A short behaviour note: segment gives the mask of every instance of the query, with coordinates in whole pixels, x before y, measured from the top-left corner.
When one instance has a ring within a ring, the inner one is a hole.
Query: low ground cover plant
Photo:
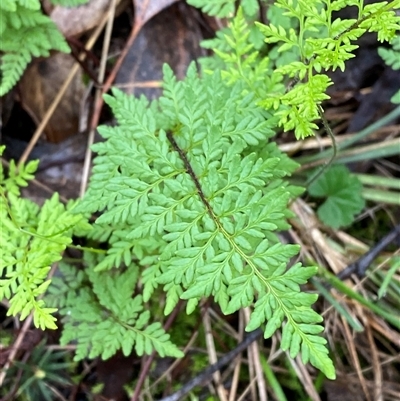
[[[277,233],[288,229],[289,203],[304,192],[304,188],[291,184],[289,178],[299,165],[278,149],[274,136],[279,130],[292,131],[299,140],[312,135],[319,125],[332,135],[324,117],[322,102],[328,98],[327,89],[332,83],[327,71],[345,68],[346,60],[353,57],[359,37],[367,32],[376,32],[379,42],[391,41],[399,27],[399,19],[394,10],[400,7],[399,0],[364,5],[362,1],[279,0],[268,10],[269,24],[252,23],[258,2],[244,1],[226,29],[203,45],[214,50],[214,55],[201,61],[201,72],[192,63],[184,80],[178,82],[169,66],[164,66],[163,95],[159,100],[150,102],[145,98],[135,98],[115,89],[104,97],[118,123],[114,127],[102,126],[98,129],[105,141],[92,146],[96,154],[89,188],[83,199],[63,205],[56,194],[41,207],[20,196],[20,188],[33,178],[38,163],[31,162],[17,170],[14,163],[0,171],[0,212],[1,216],[0,297],[10,300],[8,314],[25,319],[31,312],[36,327],[53,329],[57,326],[56,311],[62,324],[61,344],[76,343],[75,360],[98,357],[109,358],[119,350],[128,355],[135,351],[138,356],[156,351],[162,356],[182,357],[182,351],[161,326],[160,299],[164,299],[163,314],[171,314],[179,300],[186,300],[186,313],[192,313],[203,298],[212,298],[225,315],[248,307],[252,310],[246,331],[261,327],[265,338],[271,337],[278,328],[282,330],[281,348],[293,358],[300,353],[303,363],[310,363],[331,379],[335,379],[335,371],[323,333],[322,317],[312,307],[319,295],[304,290],[303,286],[317,273],[319,267],[290,262],[299,252],[299,245],[283,243]],[[317,171],[310,189],[310,195],[331,197],[327,207],[335,209],[335,218],[325,222],[335,227],[348,225],[364,205],[359,184],[342,165],[333,170]],[[9,2],[5,33],[29,22],[20,2]],[[192,4],[214,15],[230,16],[234,2],[190,0]],[[333,14],[346,6],[355,6],[359,12],[357,18],[341,20]],[[63,259],[63,253],[69,246],[81,251],[81,259],[74,261]],[[10,51],[4,46],[2,73],[7,78]],[[2,93],[6,92],[19,78],[15,74],[2,82]],[[59,262],[57,276],[49,279],[48,275],[54,262]],[[339,174],[347,177],[344,190],[335,178]]]

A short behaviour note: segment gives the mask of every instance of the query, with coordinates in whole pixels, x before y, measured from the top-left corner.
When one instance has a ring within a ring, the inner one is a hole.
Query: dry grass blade
[[[363,375],[354,340],[354,338],[351,334],[350,329],[348,325],[346,320],[342,319],[342,320],[347,347],[350,353],[350,359],[354,369],[356,373],[367,401],[374,401],[370,397],[367,384],[365,379]]]
[[[26,162],[32,150],[36,144],[42,134],[45,127],[57,107],[70,83],[71,83],[74,76],[76,74],[80,67],[79,63],[75,63],[69,75],[65,81],[59,92],[49,108],[43,119],[39,125],[36,129],[29,143],[21,157],[18,163],[18,166]],[[90,37],[85,47],[85,51],[91,50],[103,29],[108,19],[108,15],[107,14]],[[85,58],[86,53],[79,58],[82,60]]]
[[[248,353],[249,355],[249,365],[253,363],[256,381],[258,388],[258,392],[259,396],[258,398],[255,396],[254,400],[266,401],[268,400],[265,379],[262,368],[260,360],[260,351],[257,342],[253,342],[249,347]],[[246,324],[250,321],[250,309],[245,307],[244,313]]]
[[[378,353],[372,333],[372,331],[369,324],[366,324],[366,332],[371,353],[373,363],[374,383],[374,387],[373,396],[374,401],[384,401],[382,390],[382,371]],[[368,321],[368,316],[367,319]]]
[[[112,0],[110,6],[109,12],[107,14],[108,18],[102,52],[100,67],[98,75],[98,82],[103,83],[105,75],[106,65],[109,49],[111,37],[112,29],[114,21],[115,11],[117,0]],[[94,141],[95,130],[92,126],[89,132],[88,141],[83,168],[81,186],[80,191],[80,195],[82,198],[85,192],[90,173],[91,157],[91,147]],[[95,100],[95,104],[97,104],[103,93],[102,89],[98,88],[96,91]]]
[[[210,318],[208,311],[203,315],[203,322],[205,333],[205,337],[209,359],[210,364],[214,364],[217,363],[217,355],[214,341],[214,337],[212,333],[212,330]],[[213,377],[216,387],[219,398],[222,401],[228,401],[225,390],[222,383],[221,379],[221,375],[219,371],[216,371],[213,375]]]

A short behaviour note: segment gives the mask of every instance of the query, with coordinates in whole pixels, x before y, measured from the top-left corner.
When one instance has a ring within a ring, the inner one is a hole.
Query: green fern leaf
[[[56,193],[51,199],[46,201],[41,209],[33,202],[20,196],[20,187],[24,187],[31,180],[38,164],[37,160],[22,166],[17,170],[14,161],[11,160],[7,176],[0,165],[0,217],[2,225],[0,232],[0,241],[2,245],[0,255],[0,297],[9,300],[10,306],[7,313],[14,316],[20,313],[20,320],[24,319],[32,312],[35,326],[43,329],[47,328],[56,329],[55,319],[52,315],[57,309],[47,307],[45,303],[41,298],[47,291],[49,285],[48,274],[53,263],[60,260],[62,253],[71,240],[72,234],[76,226],[84,227],[81,215],[73,214],[60,203]],[[5,147],[0,147],[0,156],[3,151]]]
[[[119,126],[99,129],[108,140],[95,146],[100,155],[95,159],[94,173],[86,196],[78,208],[80,212],[103,212],[94,225],[115,227],[110,239],[108,254],[91,273],[91,280],[102,282],[102,291],[93,288],[98,299],[113,292],[105,289],[97,268],[117,266],[124,260],[128,274],[141,267],[133,261],[143,259],[140,265],[155,264],[135,279],[145,283],[147,300],[159,283],[167,295],[164,313],[170,313],[180,298],[188,300],[187,311],[191,312],[200,298],[212,296],[226,314],[256,303],[248,329],[258,327],[266,322],[265,334],[270,337],[284,322],[293,324],[295,335],[288,343],[293,355],[302,346],[311,352],[323,353],[315,344],[311,328],[323,319],[310,308],[317,296],[300,292],[300,288],[317,270],[297,265],[286,271],[287,262],[298,252],[298,246],[280,244],[274,231],[289,228],[285,218],[291,215],[287,207],[292,191],[281,178],[297,167],[277,147],[266,145],[260,152],[259,145],[266,142],[272,134],[265,112],[255,104],[254,94],[243,95],[242,84],[227,85],[218,73],[200,78],[192,64],[184,81],[177,82],[169,67],[164,67],[164,95],[150,106],[144,99],[135,99],[115,90],[106,100],[116,115]],[[133,341],[139,353],[157,347],[156,342],[136,335]],[[83,340],[79,358],[90,348],[91,356],[99,354],[101,345],[95,345],[88,334]],[[100,300],[103,309],[112,301]],[[311,362],[317,364],[322,357],[318,354]],[[116,344],[111,349],[122,346],[122,339]],[[123,335],[115,328],[115,337]],[[138,314],[133,318],[137,322],[142,315]],[[75,319],[82,320],[81,311]],[[302,324],[310,326],[309,332]],[[120,255],[111,260],[111,255]]]
[[[235,0],[188,0],[189,4],[195,7],[201,8],[204,13],[221,18],[227,17],[233,14],[235,6]]]
[[[9,10],[3,12],[3,22],[0,33],[2,37],[0,44],[1,60],[0,71],[1,75],[0,92],[0,97],[7,92],[14,86],[33,57],[49,56],[49,50],[56,50],[64,52],[70,52],[69,48],[64,38],[50,18],[49,18],[36,9],[35,2],[29,1],[25,1],[23,5],[15,3],[15,9]]]
[[[92,268],[80,273],[80,284],[71,276],[72,268],[64,264],[60,268],[62,273],[69,277],[67,300],[62,309],[64,328],[61,340],[62,345],[73,341],[77,341],[75,360],[80,360],[86,357],[93,358],[100,356],[104,359],[108,359],[120,349],[126,355],[131,355],[133,348],[138,355],[149,354],[155,350],[161,355],[179,357],[183,356],[182,352],[169,340],[169,336],[163,329],[159,323],[148,324],[150,317],[150,311],[144,311],[142,296],[132,296],[134,286],[138,279],[138,270],[133,268],[123,272],[102,273],[96,272]],[[53,283],[52,294],[55,302],[54,295],[59,294],[65,284],[61,281]],[[90,280],[91,286],[82,285],[85,278]]]
[[[2,9],[6,11],[15,12],[17,9],[18,5],[19,5],[31,10],[39,10],[40,8],[40,1],[38,0],[3,0],[0,4],[0,9]]]

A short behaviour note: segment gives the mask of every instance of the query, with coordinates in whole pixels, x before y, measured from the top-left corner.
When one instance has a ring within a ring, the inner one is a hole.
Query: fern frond
[[[22,6],[28,9],[33,10],[39,10],[40,8],[40,1],[38,0],[4,0],[0,2],[0,9],[4,9],[2,10],[7,11],[13,12],[17,11],[18,6]]]
[[[123,258],[128,270],[138,268],[135,246],[141,251],[142,264],[154,264],[145,277],[147,299],[155,288],[150,279],[164,286],[167,297],[165,312],[169,313],[181,297],[188,300],[188,311],[192,310],[200,298],[213,296],[225,313],[232,313],[257,301],[249,329],[258,327],[268,320],[265,333],[268,337],[284,323],[295,333],[292,340],[285,339],[292,348],[293,355],[301,344],[304,359],[309,360],[329,377],[334,377],[334,370],[323,341],[316,336],[321,317],[310,308],[317,296],[300,293],[300,285],[316,272],[316,268],[302,268],[299,264],[286,271],[287,262],[298,252],[298,246],[280,244],[274,231],[289,228],[286,220],[291,214],[287,207],[292,191],[282,179],[297,166],[275,148],[267,147],[267,151],[259,151],[260,143],[266,143],[273,134],[267,112],[255,104],[253,94],[244,95],[241,83],[227,85],[218,72],[200,79],[192,64],[185,80],[178,82],[169,67],[164,66],[164,96],[149,107],[143,99],[134,99],[115,89],[106,99],[117,118],[119,126],[99,130],[108,139],[95,147],[101,153],[95,160],[94,174],[86,196],[78,209],[82,212],[102,212],[95,225],[111,225],[118,234],[110,243],[109,254],[119,255],[112,263],[119,264]],[[105,170],[112,171],[105,182],[102,178]],[[141,245],[144,239],[151,245],[147,250]]]
[[[28,314],[33,310],[34,323],[37,327],[46,328],[56,328],[52,314],[56,309],[46,308],[44,302],[39,299],[46,291],[50,282],[47,278],[51,265],[61,259],[62,252],[71,241],[71,234],[72,228],[82,217],[78,215],[71,215],[59,201],[56,194],[49,201],[48,199],[38,213],[38,207],[29,200],[17,197],[9,192],[7,201],[3,192],[1,205],[2,219],[1,243],[6,244],[0,257],[0,269],[2,277],[0,281],[0,297],[9,299],[10,303],[8,314],[13,315],[20,313],[21,320],[25,319]]]
[[[366,5],[361,1],[350,2],[359,8],[358,19],[348,19],[344,20],[333,18],[333,12],[348,6],[349,2],[338,1],[332,2],[300,0],[294,4],[287,0],[277,0],[275,4],[285,12],[279,18],[286,21],[283,26],[272,21],[267,25],[256,23],[260,30],[265,36],[265,42],[279,44],[278,52],[284,53],[292,49],[298,50],[298,60],[286,63],[271,73],[281,79],[285,76],[294,77],[297,82],[291,89],[285,92],[277,90],[266,95],[262,103],[265,108],[278,110],[279,123],[286,130],[294,130],[296,137],[300,139],[313,134],[317,127],[315,121],[320,118],[318,110],[323,100],[327,98],[326,91],[331,82],[325,74],[321,74],[322,70],[334,70],[339,68],[343,71],[345,67],[345,62],[354,56],[354,51],[358,46],[352,43],[357,40],[366,32],[377,32],[379,41],[389,41],[395,36],[395,32],[400,28],[400,19],[393,10],[399,7],[398,1],[370,4]],[[298,20],[298,26],[296,30],[286,28],[292,19]],[[235,24],[236,17],[231,24]]]
[[[59,267],[67,280],[67,293],[65,293],[65,280],[55,281],[52,288],[53,299],[64,291],[63,299],[67,300],[62,306],[61,312],[64,316],[64,328],[61,340],[62,345],[72,341],[77,341],[75,360],[80,360],[85,357],[94,358],[99,356],[103,359],[107,359],[121,349],[124,355],[130,355],[134,348],[138,355],[149,354],[155,350],[162,356],[170,356],[179,357],[183,356],[182,352],[169,340],[169,336],[157,322],[149,324],[150,312],[144,309],[142,296],[132,296],[134,287],[138,279],[138,270],[133,268],[123,272],[105,272],[101,273],[95,272],[92,268],[79,272],[79,285],[73,273],[74,269],[66,264]]]
[[[7,178],[1,165],[0,170],[0,217],[1,221],[0,240],[1,245],[0,258],[0,298],[5,298],[9,300],[10,306],[7,313],[14,316],[20,313],[20,320],[25,319],[32,311],[35,327],[56,329],[55,319],[52,315],[57,309],[46,307],[45,303],[41,298],[49,286],[48,274],[53,263],[61,259],[62,252],[71,241],[73,229],[82,219],[82,215],[72,214],[60,203],[56,194],[40,208],[33,202],[20,196],[19,187],[26,186],[28,181],[32,178],[38,164],[36,161],[23,165],[17,170],[12,160]]]
[[[7,92],[14,86],[21,76],[26,67],[33,57],[48,56],[51,49],[69,53],[69,48],[63,36],[58,30],[55,24],[46,16],[39,11],[25,7],[18,4],[15,11],[4,11],[2,29],[0,33],[2,38],[0,42],[1,61],[0,70],[1,77],[0,90],[0,97]]]

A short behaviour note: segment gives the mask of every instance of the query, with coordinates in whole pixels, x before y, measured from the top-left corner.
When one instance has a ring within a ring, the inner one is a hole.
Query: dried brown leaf
[[[72,56],[62,53],[55,53],[47,59],[35,59],[26,70],[19,84],[22,105],[38,125],[40,123],[47,110],[53,101],[75,62]],[[77,133],[79,128],[79,120],[81,105],[81,100],[83,96],[85,88],[82,80],[82,73],[77,73],[72,82],[50,120],[45,129],[46,138],[51,142],[59,142],[68,137]]]
[[[51,13],[50,16],[60,30],[66,37],[75,36],[79,36],[98,25],[109,8],[112,0],[91,0],[86,4],[75,7],[66,7],[56,6]],[[117,5],[123,1],[121,0],[117,0]]]
[[[153,17],[161,11],[179,0],[134,0],[135,10],[135,23],[141,26],[143,25]]]

